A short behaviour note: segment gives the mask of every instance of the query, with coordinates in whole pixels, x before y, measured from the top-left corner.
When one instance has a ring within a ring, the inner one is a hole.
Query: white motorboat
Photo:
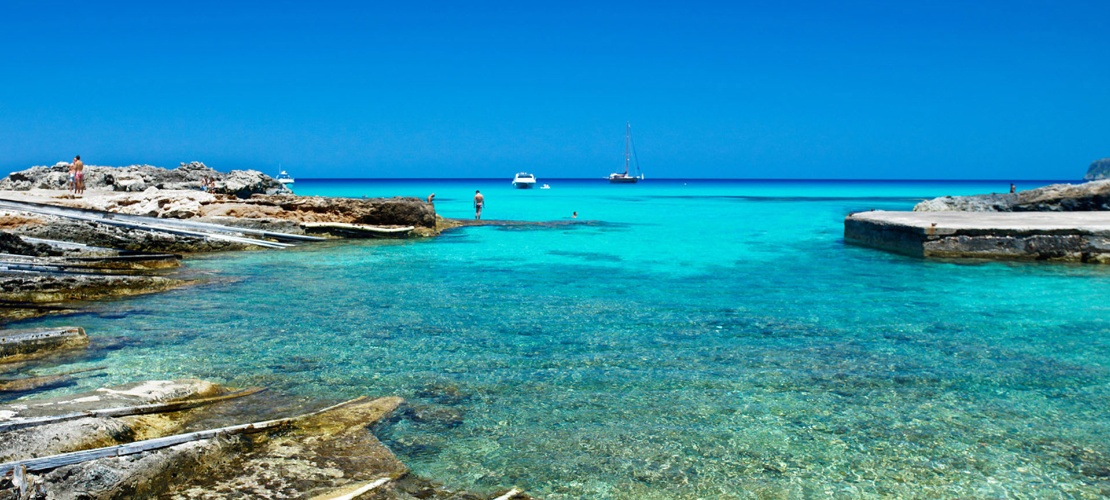
[[[536,179],[534,175],[526,172],[521,172],[516,174],[511,184],[518,189],[530,189],[534,187],[536,183]]]
[[[296,181],[285,171],[283,169],[275,179],[284,186],[288,187],[289,184],[292,184]]]

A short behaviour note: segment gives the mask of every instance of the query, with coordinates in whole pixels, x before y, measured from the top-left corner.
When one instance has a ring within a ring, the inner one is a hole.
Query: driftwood
[[[264,388],[254,387],[219,396],[190,400],[115,408],[97,409],[52,416],[22,418],[0,423],[0,432],[32,427],[83,418],[100,417],[117,417],[171,412],[194,408],[226,400],[248,396],[265,390]]]
[[[394,480],[395,478],[387,476],[368,482],[358,483],[330,492],[312,497],[311,500],[353,500]]]
[[[107,367],[102,366],[56,374],[21,378],[17,379],[0,379],[0,392],[18,392],[27,391],[53,384],[66,380],[72,375],[93,371],[103,370]],[[0,431],[5,430],[3,423],[0,423]]]
[[[301,416],[231,426],[134,442],[125,444],[67,453],[38,458],[9,462],[0,464],[0,477],[6,476],[21,467],[30,472],[39,472],[102,458],[130,455],[169,447],[180,444],[223,436],[255,433],[284,427],[296,421],[363,400],[366,398],[361,397]]]
[[[523,493],[523,492],[518,489],[514,488],[493,500],[509,500]]]

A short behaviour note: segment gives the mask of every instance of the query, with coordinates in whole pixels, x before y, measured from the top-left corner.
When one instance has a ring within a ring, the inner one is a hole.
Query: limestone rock
[[[1097,160],[1091,163],[1085,176],[1084,175],[1084,180],[1091,180],[1110,179],[1110,158],[1105,158],[1103,159]]]
[[[230,194],[240,198],[249,198],[252,194],[275,193],[282,189],[282,185],[272,178],[256,170],[236,170],[229,173],[216,183],[215,193]]]
[[[101,190],[125,192],[143,192],[152,187],[162,190],[201,190],[204,177],[215,179],[216,187],[215,192],[229,194],[248,199],[252,194],[276,193],[282,191],[282,185],[272,178],[256,170],[237,170],[224,174],[208,167],[203,163],[194,161],[187,164],[183,162],[178,168],[169,169],[148,165],[135,165],[120,167],[85,165],[85,186],[87,190]],[[68,182],[68,163],[60,162],[52,166],[37,166],[11,174],[0,182],[0,190],[26,191],[36,189],[66,190]]]
[[[28,243],[18,236],[8,232],[0,231],[0,253],[33,256],[53,256],[62,255],[62,252],[42,243],[36,244]]]
[[[169,434],[177,431],[192,414],[185,412],[181,414],[123,418],[94,417],[65,421],[0,433],[0,461],[18,460],[103,446],[108,446],[131,441],[139,434]],[[219,395],[225,390],[209,382],[194,379],[148,381],[101,389],[83,394],[0,405],[0,422],[12,422],[18,419],[68,414],[88,410],[133,406],[193,398]]]
[[[1056,184],[1017,193],[993,194],[953,197],[949,196],[924,201],[914,206],[914,211],[923,212],[956,211],[983,212],[1085,211],[1110,211],[1110,179],[1077,184]]]

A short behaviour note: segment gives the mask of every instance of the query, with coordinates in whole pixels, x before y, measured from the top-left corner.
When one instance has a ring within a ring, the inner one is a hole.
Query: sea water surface
[[[109,368],[59,392],[155,378],[197,377],[233,385],[271,387],[266,402],[277,412],[360,396],[402,395],[408,406],[374,432],[418,474],[483,493],[516,485],[542,498],[1097,497],[1110,491],[1110,267],[1090,265],[923,260],[844,244],[842,220],[850,212],[874,209],[907,210],[924,197],[1006,191],[1007,182],[708,181],[648,180],[636,185],[609,185],[602,180],[541,180],[550,190],[513,191],[507,180],[297,180],[297,193],[336,196],[435,196],[436,209],[443,217],[473,217],[472,195],[480,189],[488,201],[483,218],[575,222],[547,227],[471,227],[421,241],[349,241],[210,256],[186,261],[184,273],[204,280],[201,285],[144,297],[94,304],[90,313],[25,322],[17,326],[81,324],[93,339],[91,354],[77,363]]]

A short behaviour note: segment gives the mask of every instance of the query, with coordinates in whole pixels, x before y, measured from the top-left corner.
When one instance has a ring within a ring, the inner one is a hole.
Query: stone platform
[[[981,258],[1001,260],[1048,260],[1110,264],[1110,211],[1067,212],[910,212],[871,211],[851,214],[844,220],[844,237],[847,242],[915,256],[947,258]]]

